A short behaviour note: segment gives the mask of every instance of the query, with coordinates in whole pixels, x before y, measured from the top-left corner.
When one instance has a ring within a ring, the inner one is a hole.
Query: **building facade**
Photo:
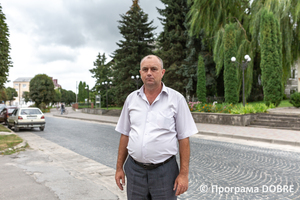
[[[12,101],[12,105],[19,106],[27,106],[33,104],[33,102],[31,102],[25,103],[24,98],[21,96],[25,93],[23,92],[29,92],[30,82],[30,80],[33,78],[31,77],[21,77],[13,81],[13,87],[17,92],[18,96],[16,97],[14,101]]]
[[[291,68],[291,73],[290,77],[287,81],[285,89],[285,93],[288,98],[291,97],[289,96],[295,92],[300,92],[300,72],[300,60],[298,60],[298,62],[292,67]]]

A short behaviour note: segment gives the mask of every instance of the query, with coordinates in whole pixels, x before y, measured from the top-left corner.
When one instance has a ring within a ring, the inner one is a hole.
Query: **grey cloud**
[[[41,62],[45,64],[46,63],[57,61],[70,61],[72,62],[76,60],[76,53],[73,51],[68,50],[64,50],[59,47],[55,47],[57,48],[49,48],[41,50],[37,50],[37,56],[40,61]]]

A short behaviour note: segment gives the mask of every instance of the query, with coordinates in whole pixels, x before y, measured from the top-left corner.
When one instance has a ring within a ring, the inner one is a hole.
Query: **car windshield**
[[[41,110],[35,109],[22,109],[21,111],[21,115],[26,115],[39,114],[43,114],[39,111]]]
[[[8,109],[8,113],[12,113],[15,109],[16,108],[10,108],[12,109]]]
[[[4,110],[2,109],[5,108],[5,106],[6,105],[2,104],[0,106],[0,111]]]

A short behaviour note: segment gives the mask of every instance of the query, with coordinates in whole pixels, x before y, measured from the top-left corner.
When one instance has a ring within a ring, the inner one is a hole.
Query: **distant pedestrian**
[[[135,200],[139,199],[152,200],[174,200],[188,189],[188,182],[190,151],[189,137],[198,132],[197,128],[188,107],[184,97],[178,92],[164,85],[161,80],[165,72],[163,68],[163,61],[158,57],[154,55],[149,55],[142,59],[140,66],[140,74],[144,84],[140,89],[133,92],[126,99],[120,118],[115,130],[121,133],[115,179],[118,186],[122,191],[125,184],[125,173],[127,178],[127,196],[128,200]],[[180,163],[180,171],[178,168],[175,155],[178,153],[177,142],[179,143]]]
[[[62,102],[61,107],[61,116],[63,114],[65,109],[65,106]]]

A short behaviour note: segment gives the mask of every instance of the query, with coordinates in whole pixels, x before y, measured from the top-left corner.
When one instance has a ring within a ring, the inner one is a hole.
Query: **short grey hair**
[[[149,59],[153,56],[157,58],[159,59],[157,60],[159,60],[161,65],[161,69],[163,69],[163,60],[159,57],[155,55],[148,55],[146,56],[142,59],[140,63],[140,68],[142,63],[145,59],[149,58]]]

